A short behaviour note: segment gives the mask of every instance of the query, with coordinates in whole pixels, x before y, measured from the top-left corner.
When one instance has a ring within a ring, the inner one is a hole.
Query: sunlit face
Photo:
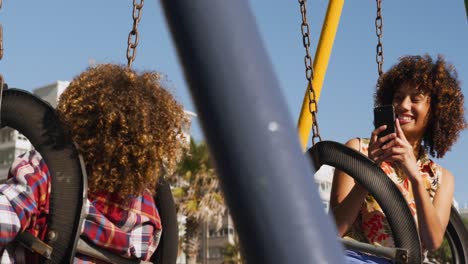
[[[423,136],[425,132],[429,118],[430,110],[430,96],[422,93],[414,85],[408,84],[404,84],[398,89],[394,95],[393,102],[396,116],[406,137],[410,140],[420,140]]]

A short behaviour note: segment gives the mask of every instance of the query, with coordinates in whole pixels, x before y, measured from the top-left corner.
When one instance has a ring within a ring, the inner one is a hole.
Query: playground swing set
[[[343,247],[378,255],[391,259],[398,263],[422,263],[420,239],[413,219],[402,195],[390,179],[368,158],[340,143],[321,140],[316,117],[318,100],[330,53],[344,0],[330,0],[313,66],[309,50],[310,43],[305,0],[299,0],[301,10],[303,42],[306,50],[305,62],[308,85],[298,126],[302,150],[297,144],[297,135],[288,114],[272,69],[260,40],[253,17],[246,0],[230,1],[161,0],[162,4],[208,144],[248,263],[343,263]],[[86,173],[82,159],[73,143],[67,140],[60,128],[54,109],[40,98],[20,89],[8,89],[0,74],[0,117],[1,127],[9,126],[24,134],[44,158],[50,170],[52,181],[50,216],[45,242],[25,233],[18,235],[17,242],[43,256],[43,263],[72,263],[75,252],[81,252],[110,263],[146,263],[138,260],[127,259],[94,247],[80,239],[79,232],[83,220],[84,204],[86,197]],[[311,191],[310,176],[323,164],[333,166],[349,174],[373,195],[386,213],[396,244],[396,248],[377,248],[368,244],[336,239],[335,227],[324,213],[317,195]],[[178,239],[175,206],[169,185],[163,180],[159,183],[155,198],[164,228],[161,241],[150,263],[174,264],[176,260]],[[468,263],[468,233],[458,213],[453,208],[446,234],[452,253],[453,263]],[[135,58],[138,35],[137,28],[143,3],[133,0],[134,25],[128,39],[127,57],[129,68]],[[381,40],[382,24],[380,0],[377,0],[376,32],[378,37],[377,56],[378,70],[382,74],[383,52]],[[312,127],[312,147],[303,154]],[[213,47],[223,46],[223,54],[212,53]],[[210,98],[231,98],[221,105]],[[3,37],[0,33],[0,59],[3,54]],[[244,74],[245,64],[256,74]],[[231,23],[233,18],[239,23]]]

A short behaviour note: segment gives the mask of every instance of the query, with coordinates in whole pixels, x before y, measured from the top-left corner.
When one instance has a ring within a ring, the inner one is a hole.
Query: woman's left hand
[[[410,180],[410,181],[419,180],[419,171],[416,157],[415,157],[413,148],[406,138],[402,130],[398,118],[395,122],[396,132],[396,137],[381,147],[382,153],[377,160],[379,162],[385,161],[389,161],[394,163],[403,170]]]

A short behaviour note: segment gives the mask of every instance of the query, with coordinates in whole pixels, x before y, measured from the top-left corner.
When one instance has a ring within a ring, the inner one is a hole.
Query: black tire
[[[465,226],[461,217],[458,213],[456,209],[452,206],[451,211],[450,220],[446,230],[445,237],[447,240],[451,249],[452,255],[452,263],[457,264],[464,264],[468,263],[468,232]]]
[[[161,222],[163,229],[159,244],[156,251],[151,259],[153,263],[172,264],[176,264],[178,249],[178,224],[175,204],[169,183],[165,179],[161,178],[157,186],[155,198],[156,205],[161,218]]]
[[[367,157],[357,151],[337,142],[327,141],[321,141],[307,151],[316,169],[325,164],[332,166],[347,173],[372,194],[385,213],[392,231],[394,241],[396,247],[408,250],[408,263],[422,263],[422,254],[420,241],[416,225],[406,201],[396,186],[386,174]]]
[[[28,138],[34,147],[43,157],[51,174],[50,214],[48,221],[48,232],[45,242],[50,245],[53,249],[50,259],[43,262],[48,263],[70,263],[73,259],[82,221],[83,202],[86,197],[86,176],[78,153],[73,143],[64,136],[54,109],[47,103],[29,92],[17,89],[4,90],[1,105],[1,127],[8,126],[17,130]]]

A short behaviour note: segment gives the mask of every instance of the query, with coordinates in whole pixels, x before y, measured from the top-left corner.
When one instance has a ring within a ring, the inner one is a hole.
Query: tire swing
[[[55,112],[51,105],[40,98],[26,91],[18,89],[8,89],[3,92],[1,102],[1,128],[7,126],[17,130],[29,139],[31,143],[44,159],[51,175],[50,214],[47,223],[48,228],[46,238],[42,241],[27,232],[20,233],[16,239],[20,244],[43,257],[43,263],[52,264],[71,263],[77,251],[89,254],[102,260],[108,260],[112,263],[132,264],[141,263],[137,260],[130,260],[91,246],[79,238],[85,212],[84,203],[86,199],[87,181],[84,163],[72,142],[64,135]],[[160,239],[160,243],[152,258],[152,263],[174,264],[177,258],[178,232],[177,216],[173,197],[169,185],[164,179],[160,179],[157,186],[157,191],[154,198],[161,217],[161,224],[165,227]]]
[[[392,231],[396,248],[380,248],[364,243],[346,240],[342,240],[345,247],[368,253],[371,253],[395,260],[399,263],[422,263],[422,258],[420,241],[417,229],[405,200],[400,192],[382,170],[363,154],[340,143],[329,141],[321,141],[316,118],[317,109],[317,99],[312,84],[313,71],[308,50],[310,41],[307,39],[304,43],[306,54],[306,75],[309,85],[309,108],[312,119],[312,146],[307,152],[313,162],[314,167],[318,170],[322,164],[333,166],[345,172],[351,176],[371,193],[385,212]],[[451,250],[452,256],[452,262],[457,264],[468,263],[468,232],[457,210],[452,206],[449,222],[445,233],[445,237]],[[376,59],[379,77],[382,73],[383,58],[383,49],[381,41],[382,31],[381,0],[377,0],[376,34],[378,39]],[[303,28],[309,28],[303,12]],[[303,34],[303,39],[308,38],[308,34]],[[301,11],[306,9],[301,6]],[[319,143],[315,143],[318,138]]]
[[[308,31],[303,31],[309,27],[306,17],[306,5],[305,1],[299,1],[301,5],[302,23],[303,36],[306,53],[305,57],[306,73],[306,78],[308,82],[308,89],[309,109],[312,121],[312,146],[307,152],[317,170],[324,164],[333,166],[349,174],[372,194],[386,214],[394,239],[396,248],[379,248],[366,243],[344,240],[342,241],[345,247],[354,249],[364,252],[371,253],[394,260],[398,263],[422,263],[422,253],[420,240],[416,225],[406,201],[401,193],[392,181],[388,178],[386,174],[369,159],[357,151],[337,142],[321,140],[317,118],[318,107],[317,100],[317,96],[313,84],[313,69],[309,51],[310,43]],[[380,73],[383,60],[382,47],[379,34],[379,43],[377,49],[377,61]],[[380,0],[377,0],[377,13],[376,26],[381,25],[380,10]],[[381,28],[376,30],[381,33]]]
[[[160,216],[163,229],[158,247],[151,258],[151,263],[175,264],[177,260],[178,248],[178,238],[179,240],[177,215],[175,203],[169,183],[162,177],[161,177],[156,187],[154,198]],[[133,10],[132,14],[133,20],[133,25],[128,37],[127,53],[128,67],[131,68],[131,67],[136,55],[136,48],[138,44],[138,24],[141,19],[141,9],[143,8],[144,0],[140,0],[140,4],[135,0],[133,2]]]
[[[468,231],[464,224],[462,219],[460,215],[456,209],[452,205],[451,212],[449,222],[445,233],[445,237],[447,240],[452,253],[452,263],[457,264],[463,264],[468,263]]]
[[[359,152],[340,143],[329,141],[320,141],[307,151],[310,158],[313,162],[313,166],[318,170],[324,164],[332,166],[347,173],[371,193],[385,212],[390,225],[395,243],[396,249],[384,248],[380,250],[365,243],[355,242],[343,241],[346,247],[370,253],[376,253],[382,256],[393,259],[400,263],[404,263],[406,258],[403,254],[407,254],[408,263],[421,263],[422,258],[416,254],[420,251],[420,246],[418,232],[405,200],[394,184],[375,163]],[[445,237],[451,250],[452,256],[452,263],[457,264],[461,264],[468,263],[468,232],[458,211],[452,206],[449,222],[445,233]]]
[[[150,261],[142,261],[135,259],[128,259],[90,244],[81,239],[78,239],[77,248],[77,252],[111,263],[128,264],[147,264],[151,263],[166,264],[175,264],[177,260],[178,246],[178,226],[176,209],[174,199],[168,182],[161,176],[156,186],[156,191],[153,197],[160,216],[161,224],[163,228],[157,249],[153,254]],[[141,19],[141,12],[145,0],[140,0],[139,3],[135,0],[133,2],[133,10],[132,14],[133,22],[132,28],[128,35],[127,50],[126,56],[128,63],[127,65],[130,69],[136,56],[136,50],[138,43],[138,24]]]
[[[161,224],[163,228],[157,249],[153,254],[150,261],[141,261],[137,259],[128,259],[90,244],[79,238],[76,251],[84,254],[109,263],[130,264],[147,264],[151,263],[166,264],[175,264],[177,260],[178,246],[178,226],[176,209],[174,199],[168,182],[161,176],[156,186],[156,191],[153,197],[160,216]],[[128,61],[127,65],[130,69],[136,56],[136,50],[138,43],[138,24],[141,19],[141,11],[144,4],[144,0],[137,1],[133,0],[133,10],[132,14],[133,22],[132,28],[128,35],[127,50],[126,56]]]
[[[86,214],[84,202],[87,198],[87,176],[83,160],[70,138],[66,137],[62,129],[54,108],[50,104],[29,92],[19,89],[7,89],[0,73],[0,128],[10,127],[27,137],[33,146],[42,156],[48,167],[51,177],[50,205],[46,236],[43,242],[26,231],[18,234],[15,240],[26,248],[40,255],[40,263],[54,264],[73,263],[75,253],[80,252],[110,263],[133,264],[153,263],[172,264],[176,263],[178,248],[178,225],[175,205],[169,184],[162,177],[157,184],[157,191],[154,197],[161,219],[161,223],[164,227],[158,247],[152,257],[150,262],[133,259],[128,259],[90,245],[80,238],[81,227]],[[141,0],[141,4],[133,3],[133,27],[128,39],[127,59],[129,68],[134,59],[138,40],[137,25],[140,19],[140,11],[143,5],[143,0]],[[0,32],[0,47],[2,43],[1,30]],[[4,50],[0,49],[0,60]]]
[[[43,157],[49,169],[51,176],[50,215],[47,221],[48,229],[44,243],[27,232],[20,233],[16,239],[26,247],[39,254],[43,257],[45,263],[69,263],[75,254],[75,249],[80,232],[79,228],[83,221],[82,217],[84,209],[83,202],[86,198],[86,175],[83,162],[74,145],[63,133],[54,109],[47,103],[31,93],[17,89],[9,89],[2,92],[1,107],[1,128],[7,126],[17,130],[28,138],[33,146]]]
[[[370,159],[359,152],[340,143],[329,141],[322,141],[317,143],[307,151],[309,156],[313,162],[314,167],[318,170],[324,164],[332,166],[345,172],[352,177],[367,190],[377,201],[385,213],[391,229],[395,243],[395,249],[385,248],[378,248],[368,244],[354,241],[351,243],[344,241],[345,247],[352,247],[358,250],[365,251],[367,247],[371,249],[366,253],[374,253],[384,257],[393,259],[398,263],[422,263],[422,254],[420,240],[415,222],[406,201],[392,180]]]
[[[151,259],[153,263],[158,264],[160,263],[165,264],[175,264],[177,260],[178,248],[178,226],[176,208],[173,196],[169,184],[165,179],[161,178],[157,185],[157,190],[154,198],[161,218],[161,222],[163,229],[158,247],[157,248]]]

